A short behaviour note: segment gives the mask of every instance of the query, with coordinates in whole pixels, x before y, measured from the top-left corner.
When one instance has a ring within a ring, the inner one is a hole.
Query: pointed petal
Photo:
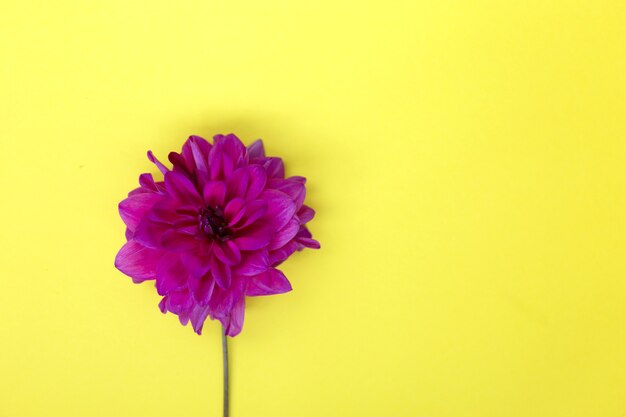
[[[225,327],[225,332],[227,336],[233,337],[237,335],[241,332],[243,326],[245,309],[245,297],[240,297],[233,307],[230,313],[229,318]]]
[[[268,245],[272,236],[272,227],[268,224],[264,224],[254,225],[245,229],[238,231],[239,237],[233,239],[241,251],[242,250],[258,250]]]
[[[150,219],[161,223],[172,224],[178,220],[179,220],[179,213],[176,212],[181,208],[179,203],[173,198],[167,195],[164,195],[164,198],[158,202],[153,206],[149,215]]]
[[[155,221],[148,216],[146,216],[141,219],[133,236],[133,239],[147,247],[155,249],[161,249],[161,239],[163,234],[167,231],[171,229],[171,225],[164,223]]]
[[[264,189],[267,181],[267,175],[264,168],[257,166],[250,166],[248,170],[250,178],[248,188],[246,194],[246,200],[250,201],[257,198],[261,193]]]
[[[162,174],[169,172],[169,169],[162,164],[153,154],[152,151],[148,151],[147,154],[148,159],[158,167]]]
[[[171,229],[164,232],[161,238],[161,244],[163,248],[172,251],[180,252],[185,251],[189,251],[195,249],[198,245],[198,240],[194,237],[187,234],[173,229]]]
[[[168,159],[173,167],[173,171],[180,173],[188,177],[194,176],[194,169],[192,165],[184,158],[184,156],[175,152],[170,152],[168,155]]]
[[[226,193],[226,186],[224,182],[216,180],[211,180],[206,182],[203,191],[203,198],[206,205],[213,208],[217,206],[221,206],[223,204]]]
[[[320,245],[318,241],[313,239],[310,232],[306,226],[301,226],[296,236],[295,240],[300,246],[300,250],[304,247],[315,249],[319,249]]]
[[[235,293],[229,290],[225,290],[216,285],[213,290],[209,303],[211,317],[216,318],[223,318],[227,317],[234,303],[235,298],[234,297]]]
[[[264,200],[257,200],[250,202],[246,205],[245,210],[239,218],[236,218],[237,222],[236,225],[233,221],[229,222],[229,226],[235,226],[234,228],[235,230],[244,228],[255,223],[258,220],[264,216],[267,211],[268,203]]]
[[[264,164],[267,174],[268,178],[284,178],[284,165],[282,159],[273,157],[269,157]]]
[[[194,162],[196,167],[196,173],[201,180],[205,181],[209,178],[208,159],[208,143],[204,139],[197,136],[190,136],[188,140],[190,145],[193,157]],[[203,147],[207,152],[203,152]]]
[[[244,145],[238,137],[231,133],[224,137],[221,143],[224,147],[224,152],[235,162],[240,158],[245,155],[246,149]]]
[[[157,291],[161,296],[169,293],[184,286],[188,277],[188,273],[182,262],[177,254],[166,252],[157,263],[156,284]]]
[[[204,323],[209,314],[210,310],[208,306],[204,307],[196,306],[191,313],[190,318],[194,331],[199,335],[201,335]]]
[[[159,309],[164,315],[167,311],[167,296],[164,296],[160,301],[158,305]]]
[[[139,183],[141,187],[147,191],[159,192],[160,190],[153,178],[152,174],[148,173],[144,173],[140,175],[139,179]]]
[[[227,199],[230,200],[236,197],[244,197],[246,193],[248,186],[249,178],[249,174],[247,168],[240,168],[235,170],[232,175],[228,178],[227,187]]]
[[[269,187],[280,191],[288,195],[294,202],[298,208],[302,206],[306,195],[306,189],[304,184],[298,181],[294,181],[290,178],[286,179],[274,179],[270,181]]]
[[[298,237],[297,242],[308,248],[315,249],[320,249],[321,245],[320,244],[317,240],[309,238],[299,238]]]
[[[268,221],[270,222],[274,230],[281,230],[292,218],[296,211],[296,206],[292,199],[284,193],[276,190],[266,190],[262,195],[268,202],[268,209],[264,217]]]
[[[315,211],[311,208],[305,205],[304,205],[298,210],[297,215],[300,220],[300,224],[304,224],[310,221],[314,218],[315,214]]]
[[[239,249],[233,241],[229,240],[224,242],[216,242],[213,246],[213,250],[218,259],[223,262],[229,265],[234,265],[238,264],[241,260],[241,254]]]
[[[222,262],[218,258],[213,257],[211,261],[211,272],[218,286],[223,289],[229,289],[231,282],[231,271],[230,266]]]
[[[145,216],[155,203],[159,201],[163,196],[159,194],[147,192],[133,195],[120,202],[118,207],[121,218],[129,229],[134,232],[138,225],[141,219]]]
[[[252,276],[264,272],[269,268],[270,262],[269,256],[267,250],[258,250],[260,251],[249,252],[245,255],[246,256],[242,255],[242,262],[237,266],[235,270],[237,275],[244,276]]]
[[[181,258],[186,267],[194,277],[202,277],[209,271],[212,247],[212,243],[201,240],[198,240],[198,246],[194,249],[181,253]]]
[[[299,243],[296,242],[296,240],[293,240],[280,248],[269,253],[269,262],[272,266],[276,267],[286,260],[290,256],[300,248]]]
[[[177,232],[186,234],[192,236],[196,236],[199,232],[199,228],[197,219],[185,216],[186,217],[181,217],[181,219],[175,222],[172,226]]]
[[[145,247],[134,240],[130,240],[124,244],[118,253],[115,260],[115,267],[122,272],[132,278],[135,283],[144,282],[142,281],[154,279],[156,275],[156,267],[162,252]]]
[[[218,179],[229,178],[238,164],[245,156],[245,148],[239,139],[233,133],[225,136],[219,135],[214,136],[214,145],[209,154],[209,167],[211,179]]]
[[[291,181],[300,182],[298,183],[306,184],[307,181],[305,177],[299,176],[292,176],[288,178]]]
[[[290,220],[288,224],[275,235],[270,243],[269,249],[274,250],[279,248],[283,246],[295,237],[300,227],[299,221],[295,218]]]
[[[184,175],[178,172],[168,172],[165,176],[165,185],[169,195],[173,197],[181,203],[200,206],[203,203],[198,192],[192,182]]]
[[[169,311],[175,314],[187,313],[193,306],[193,298],[187,288],[181,288],[183,289],[176,290],[169,293],[166,298],[167,299],[166,304],[167,311]]]
[[[183,311],[178,315],[179,321],[183,326],[186,326],[189,321],[189,316],[188,312],[184,311]]]
[[[221,151],[222,147],[217,141],[209,153],[209,173],[211,179],[218,179],[223,178],[222,172],[222,168],[223,162]]]
[[[200,277],[190,277],[188,284],[190,290],[194,299],[198,304],[202,306],[206,306],[210,299],[215,283],[215,282],[209,270],[204,276]]]
[[[181,153],[187,162],[189,167],[198,167],[202,165],[202,159],[206,167],[209,152],[212,146],[206,139],[196,135],[190,135],[182,147]],[[193,169],[197,174],[198,170]],[[196,148],[195,152],[193,148]]]
[[[264,273],[251,277],[248,281],[245,294],[248,296],[263,296],[284,293],[292,290],[291,285],[285,276],[279,269],[272,268]]]
[[[226,220],[227,220],[229,224],[233,224],[237,222],[244,214],[244,210],[245,202],[242,198],[236,198],[228,202],[224,210],[224,216]]]
[[[258,158],[265,157],[265,152],[263,142],[260,138],[247,147],[247,154],[249,158]]]

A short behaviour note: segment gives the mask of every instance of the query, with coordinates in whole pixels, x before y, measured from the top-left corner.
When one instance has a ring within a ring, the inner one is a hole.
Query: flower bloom
[[[260,139],[246,148],[235,135],[215,135],[213,144],[198,136],[190,136],[183,146],[181,153],[171,152],[168,157],[174,168],[168,169],[148,151],[148,157],[164,175],[164,181],[156,181],[147,172],[139,176],[140,186],[129,193],[128,197],[119,204],[119,212],[126,226],[126,242],[117,255],[114,265],[136,283],[155,279],[158,294],[163,297],[159,304],[161,311],[177,314],[183,326],[191,321],[194,331],[200,335],[206,317],[220,320],[229,336],[236,336],[242,329],[246,296],[257,296],[283,293],[292,290],[289,281],[277,267],[293,253],[306,248],[319,248],[319,243],[313,239],[305,224],[313,218],[315,211],[304,204],[306,179],[302,177],[285,178],[283,162],[280,158],[266,156]]]

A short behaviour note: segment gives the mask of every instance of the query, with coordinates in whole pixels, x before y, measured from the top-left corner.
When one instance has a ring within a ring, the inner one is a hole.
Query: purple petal
[[[295,237],[300,227],[299,220],[295,219],[290,220],[288,224],[275,235],[270,243],[269,249],[274,250],[279,248],[283,246],[288,242]]]
[[[200,206],[202,204],[202,200],[199,195],[198,192],[192,182],[185,176],[178,172],[168,172],[165,176],[165,184],[169,195],[173,197],[181,203]]]
[[[192,236],[196,236],[199,232],[199,227],[197,219],[185,216],[186,217],[181,217],[181,220],[176,221],[172,226],[177,232],[186,234]]]
[[[210,178],[215,179],[223,178],[222,172],[222,168],[223,162],[221,151],[221,147],[217,141],[209,153],[209,170]]]
[[[305,224],[313,219],[315,215],[315,211],[311,208],[305,205],[304,205],[298,210],[297,215],[301,224]]]
[[[265,157],[265,152],[263,143],[261,139],[258,139],[247,147],[247,154],[249,158],[258,158]]]
[[[198,240],[191,236],[185,233],[182,233],[176,230],[171,229],[164,232],[161,238],[161,246],[167,250],[176,251],[189,251],[195,249],[198,245]]]
[[[253,226],[243,230],[238,231],[239,237],[236,237],[234,240],[240,250],[258,250],[268,245],[271,239],[272,229],[270,225],[266,224],[261,224],[259,225],[255,224]]]
[[[274,268],[272,268],[263,273],[252,277],[248,280],[245,294],[248,296],[263,296],[284,293],[292,290],[291,285],[285,276],[281,271]]]
[[[180,153],[185,162],[185,165],[189,173],[194,174],[196,170],[195,167],[196,166],[193,155],[193,152],[191,148],[192,136],[190,136],[185,142],[182,147]]]
[[[168,155],[168,159],[173,166],[173,171],[180,173],[186,176],[186,177],[190,177],[194,175],[194,167],[190,164],[188,162],[182,155],[175,152],[170,152]]]
[[[239,249],[236,244],[232,241],[229,240],[225,242],[217,242],[213,245],[213,249],[215,254],[219,259],[221,261],[229,265],[234,265],[238,264],[241,260],[241,254]]]
[[[250,176],[250,179],[248,189],[246,193],[246,200],[250,201],[257,198],[261,193],[264,189],[267,181],[267,175],[264,168],[257,166],[251,166],[248,171]]]
[[[206,319],[209,314],[209,308],[207,305],[206,307],[196,306],[193,310],[190,316],[190,319],[194,330],[199,336],[202,332],[203,325]]]
[[[245,168],[240,168],[235,170],[228,180],[227,187],[227,199],[231,200],[236,197],[244,197],[248,186],[249,176],[248,170]]]
[[[230,313],[229,317],[225,326],[225,331],[226,335],[233,337],[237,335],[241,332],[243,325],[244,320],[245,304],[245,297],[240,297],[238,301],[234,305]]]
[[[209,271],[204,276],[200,277],[190,277],[188,284],[189,289],[194,299],[199,305],[204,306],[208,304],[212,292],[214,287],[215,281]]]
[[[189,167],[197,167],[201,166],[203,159],[206,166],[208,159],[208,155],[210,150],[212,146],[207,140],[199,136],[195,135],[190,135],[183,145],[181,153],[187,162]],[[193,147],[197,148],[194,155]]]
[[[181,209],[180,203],[173,198],[167,195],[165,195],[163,199],[156,203],[152,208],[151,213],[149,213],[149,218],[154,221],[162,223],[172,224],[179,220],[180,215],[176,212]]]
[[[214,145],[209,154],[209,166],[211,179],[218,179],[229,178],[237,165],[238,161],[244,157],[245,149],[237,137],[231,134],[225,137],[221,135],[214,136]]]
[[[226,193],[226,186],[223,181],[212,180],[206,182],[203,191],[203,198],[206,205],[213,208],[217,206],[221,206],[223,204]]]
[[[247,204],[244,211],[242,216],[237,219],[238,225],[233,222],[229,222],[229,226],[236,226],[235,229],[241,229],[253,224],[255,222],[264,216],[267,211],[268,203],[264,200],[256,200]]]
[[[241,198],[236,198],[228,202],[224,210],[224,216],[226,220],[227,220],[229,224],[234,224],[243,216],[244,212],[245,201]]]
[[[186,311],[182,311],[178,314],[179,322],[184,326],[186,326],[189,321],[189,313]]]
[[[244,145],[239,138],[235,135],[231,133],[225,136],[220,142],[224,148],[224,152],[235,162],[240,158],[241,158],[245,155],[246,149]]]
[[[169,293],[184,286],[188,277],[188,273],[181,260],[177,254],[169,253],[165,253],[158,262],[156,274],[156,285],[157,291],[161,296]]]
[[[163,222],[156,221],[149,216],[145,216],[139,223],[133,237],[137,241],[145,246],[156,249],[161,249],[161,238],[165,232],[171,229],[171,225]]]
[[[286,194],[293,200],[297,207],[301,207],[305,199],[306,191],[304,184],[296,181],[292,181],[290,177],[290,179],[274,179],[269,182],[269,187],[276,189]]]
[[[234,303],[235,297],[235,292],[233,291],[223,289],[218,286],[215,286],[211,295],[209,302],[210,311],[213,318],[222,318],[227,317]]]
[[[320,244],[317,240],[309,238],[299,238],[298,237],[297,242],[308,248],[315,249],[320,249]]]
[[[165,173],[170,172],[168,168],[163,165],[153,154],[152,151],[148,151],[147,154],[148,159],[158,167],[162,174],[167,174]]]
[[[264,165],[266,169],[267,174],[268,178],[284,178],[284,165],[282,159],[273,157],[268,158]]]
[[[146,173],[144,173],[140,175],[139,179],[139,183],[141,186],[143,188],[150,191],[157,192],[162,191],[154,180],[152,174]]]
[[[300,248],[299,244],[294,240],[293,240],[280,248],[269,253],[269,263],[275,267],[279,265],[283,262],[296,251]]]
[[[134,240],[130,240],[124,244],[118,253],[115,260],[115,267],[119,270],[133,279],[133,282],[137,283],[149,280],[154,279],[156,274],[156,267],[162,252],[145,247]]]
[[[298,182],[304,185],[307,181],[305,177],[299,176],[292,176],[288,178],[291,182],[292,181]]]
[[[312,239],[312,235],[306,226],[301,225],[301,226],[294,240],[298,243],[301,249],[305,247],[316,249],[320,249],[320,244],[316,240]]]
[[[229,289],[231,282],[231,271],[230,266],[213,257],[211,261],[211,272],[218,286],[223,289]]]
[[[267,250],[259,250],[261,251],[249,252],[244,256],[242,256],[242,260],[240,264],[235,269],[237,275],[244,276],[249,276],[256,275],[260,273],[265,272],[269,267],[269,262],[270,262]]]
[[[164,314],[167,312],[167,296],[166,296],[162,298],[159,303],[158,306],[161,312]]]
[[[211,257],[210,254],[212,250],[212,243],[202,240],[198,240],[198,246],[194,249],[182,253],[181,258],[186,267],[194,277],[202,277],[210,270],[210,261]]]
[[[266,190],[263,194],[263,198],[268,200],[268,209],[264,218],[271,222],[272,226],[275,230],[280,230],[291,220],[295,213],[296,209],[296,205],[288,195],[276,190]]]
[[[166,306],[167,310],[175,314],[180,314],[189,311],[193,306],[193,298],[190,293],[186,288],[182,288],[182,289],[171,292],[167,295],[166,300]]]
[[[194,162],[196,167],[196,172],[200,180],[207,180],[209,176],[209,170],[207,165],[208,159],[208,150],[211,149],[207,147],[208,143],[204,139],[197,136],[190,136],[188,140],[190,145],[193,157]],[[202,148],[207,152],[205,153]]]
[[[139,193],[141,194],[136,194],[127,198],[121,202],[118,207],[121,218],[129,229],[134,232],[140,221],[152,207],[155,203],[162,199],[162,195],[154,193]]]

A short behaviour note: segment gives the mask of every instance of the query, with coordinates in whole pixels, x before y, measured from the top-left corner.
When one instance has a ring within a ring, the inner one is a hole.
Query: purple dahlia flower
[[[304,204],[306,179],[302,177],[285,177],[281,158],[266,157],[261,139],[246,148],[234,134],[215,136],[213,145],[201,137],[191,135],[182,148],[182,152],[168,154],[174,168],[168,169],[148,151],[148,157],[164,175],[164,181],[155,181],[151,174],[145,173],[139,176],[140,187],[133,190],[119,205],[119,212],[126,226],[127,241],[117,255],[114,266],[138,283],[148,280],[156,280],[156,289],[163,298],[159,304],[161,311],[176,313],[184,326],[190,320],[196,333],[200,334],[206,317],[220,320],[228,336],[235,336],[242,330],[246,297],[284,293],[291,290],[290,282],[277,267],[293,253],[306,248],[319,248],[319,243],[313,239],[305,224],[313,218],[315,211]]]

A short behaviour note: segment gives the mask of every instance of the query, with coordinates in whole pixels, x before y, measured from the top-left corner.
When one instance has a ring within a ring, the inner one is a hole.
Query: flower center
[[[222,209],[216,206],[217,207],[206,207],[201,209],[199,213],[199,225],[201,230],[210,237],[224,241],[229,236],[229,231],[227,227],[227,223],[224,218]]]

